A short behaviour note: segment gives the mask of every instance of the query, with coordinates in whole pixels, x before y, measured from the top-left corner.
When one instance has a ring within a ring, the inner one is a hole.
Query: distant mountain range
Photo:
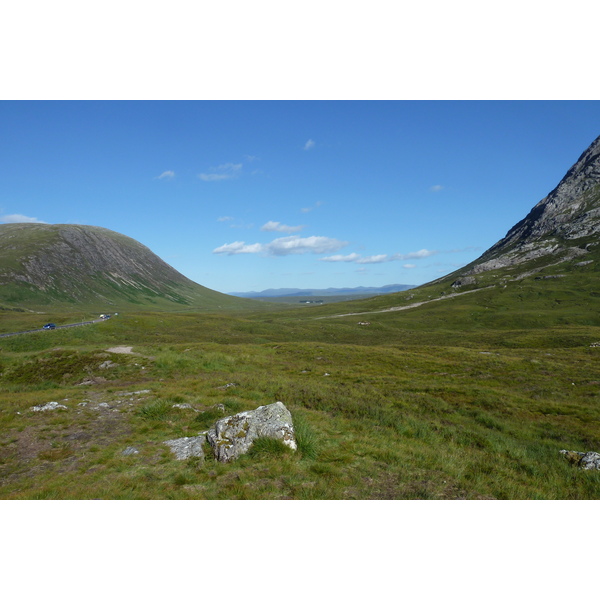
[[[342,288],[312,289],[287,288],[271,289],[264,290],[259,292],[255,291],[245,292],[231,292],[230,295],[243,298],[258,298],[295,297],[293,296],[304,297],[339,296],[358,295],[376,295],[393,293],[408,290],[417,287],[413,285],[401,284],[391,284],[380,287],[366,287]]]

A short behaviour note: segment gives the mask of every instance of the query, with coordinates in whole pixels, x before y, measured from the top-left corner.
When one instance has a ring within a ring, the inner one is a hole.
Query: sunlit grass
[[[581,499],[600,498],[600,473],[578,471],[560,456],[559,449],[600,450],[600,377],[599,356],[600,328],[592,308],[585,305],[584,288],[568,298],[574,303],[557,313],[552,299],[526,282],[497,294],[482,290],[461,300],[443,300],[425,310],[370,314],[368,327],[357,327],[358,317],[312,319],[334,314],[342,305],[260,312],[253,315],[130,313],[94,326],[0,339],[0,498],[231,499],[449,499]],[[211,458],[177,461],[163,441],[205,432],[218,418],[279,400],[292,412],[299,450],[291,452],[272,441],[260,441],[249,455],[222,465]],[[348,311],[389,306],[390,299],[380,298],[343,307]],[[67,410],[35,412],[30,408],[52,401],[66,404]],[[107,349],[116,345],[134,346],[134,355],[107,355]],[[108,359],[116,365],[108,370],[98,366]],[[437,291],[415,290],[416,299]],[[138,448],[138,454],[123,455],[127,447]],[[400,294],[395,303],[410,302]],[[558,289],[555,300],[568,294]]]

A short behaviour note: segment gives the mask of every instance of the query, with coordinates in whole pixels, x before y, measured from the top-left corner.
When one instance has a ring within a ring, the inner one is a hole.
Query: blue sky
[[[223,293],[285,287],[309,288],[379,286],[394,283],[423,284],[468,263],[497,241],[561,180],[562,176],[600,132],[600,101],[321,101],[5,101],[0,103],[0,223],[20,221],[83,224],[105,227],[135,238],[192,280]]]

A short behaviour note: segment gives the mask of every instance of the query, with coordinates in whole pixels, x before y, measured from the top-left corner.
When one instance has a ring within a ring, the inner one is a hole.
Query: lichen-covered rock
[[[560,452],[571,464],[575,464],[582,469],[587,470],[591,470],[593,469],[600,470],[600,453],[594,452],[582,452],[562,450]]]
[[[215,458],[221,462],[228,462],[247,452],[257,438],[266,437],[278,439],[293,450],[297,449],[293,424],[290,412],[280,401],[272,404],[221,419],[207,432],[207,439],[213,450]]]
[[[177,460],[184,460],[191,457],[198,457],[202,459],[204,458],[204,452],[202,447],[206,438],[205,435],[200,435],[195,437],[186,437],[165,441],[164,444],[168,445],[173,453],[174,453]]]
[[[587,452],[581,459],[579,464],[580,468],[587,470],[595,469],[600,471],[600,453],[594,452]]]

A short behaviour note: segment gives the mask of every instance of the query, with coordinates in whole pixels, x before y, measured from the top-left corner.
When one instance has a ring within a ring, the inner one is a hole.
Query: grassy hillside
[[[75,225],[19,224],[0,224],[0,306],[47,313],[49,307],[56,312],[68,312],[87,311],[93,314],[131,309],[174,310],[215,310],[253,306],[253,301],[233,297],[209,289],[186,278],[137,241],[116,232],[98,227]]]
[[[600,366],[600,324],[595,265],[579,266],[564,264],[520,278],[525,273],[489,273],[481,288],[454,289],[446,281],[393,295],[349,303],[274,310],[231,312],[177,313],[127,312],[107,322],[68,330],[59,330],[0,339],[0,498],[142,498],[443,499],[456,498],[583,499],[600,497],[600,472],[581,472],[562,457],[559,450],[600,451]],[[231,464],[175,460],[164,440],[198,434],[223,415],[253,408],[280,400],[292,411],[300,450],[291,455],[276,447],[258,446],[254,452]],[[53,400],[65,408],[37,413],[30,408]],[[119,345],[132,346],[134,354],[115,354],[106,350]],[[22,313],[3,311],[4,322],[22,319]],[[123,455],[127,447],[136,447],[138,454]],[[175,408],[174,404],[190,404],[192,409]]]

